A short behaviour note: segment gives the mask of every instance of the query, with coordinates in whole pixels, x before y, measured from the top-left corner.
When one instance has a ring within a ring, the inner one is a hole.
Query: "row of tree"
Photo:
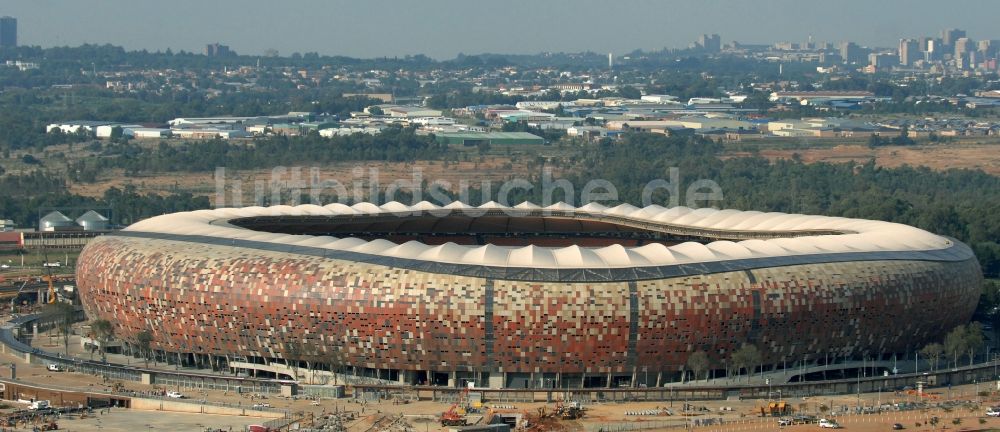
[[[936,371],[941,357],[946,355],[953,367],[958,367],[958,362],[962,356],[966,356],[970,366],[974,363],[976,353],[983,349],[985,343],[982,324],[974,322],[969,324],[956,327],[947,334],[942,343],[938,342],[929,343],[920,350],[918,354],[931,362],[932,370]],[[746,373],[748,381],[755,368],[761,366],[763,358],[759,349],[756,345],[744,343],[741,347],[732,353],[725,364],[730,369],[726,371],[727,376],[733,376]],[[703,378],[708,380],[708,372],[716,362],[704,351],[698,349],[688,357],[685,367],[693,373],[693,379]]]
[[[106,144],[102,153],[106,157],[82,160],[71,165],[69,171],[79,179],[96,178],[84,174],[101,172],[115,168],[123,168],[128,176],[144,173],[181,172],[213,172],[218,166],[233,169],[250,169],[271,168],[281,165],[290,166],[303,163],[324,164],[348,161],[384,161],[393,162],[440,159],[446,152],[446,146],[437,142],[433,136],[417,135],[412,128],[387,128],[377,135],[359,134],[326,138],[314,132],[301,136],[273,136],[260,138],[247,143],[226,141],[220,139],[171,145],[162,142],[155,150],[146,150],[133,143]]]
[[[0,208],[3,218],[13,220],[22,227],[37,226],[40,208],[111,208],[112,223],[126,225],[150,217],[168,213],[210,208],[210,200],[204,196],[195,196],[191,192],[181,191],[171,194],[141,193],[135,184],[128,183],[121,188],[110,187],[98,198],[73,194],[69,192],[63,179],[37,171],[22,176],[12,175],[0,177],[0,187],[4,192],[0,197]]]

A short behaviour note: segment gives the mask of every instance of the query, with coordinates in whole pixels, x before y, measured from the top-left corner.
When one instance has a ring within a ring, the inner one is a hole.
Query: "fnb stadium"
[[[113,322],[117,339],[133,345],[139,332],[150,331],[156,355],[189,364],[285,379],[308,369],[335,371],[412,384],[460,385],[469,381],[495,388],[521,388],[547,380],[563,386],[657,385],[679,379],[693,352],[706,352],[711,370],[732,369],[733,354],[745,344],[757,346],[764,371],[806,358],[876,358],[913,352],[969,320],[977,304],[982,276],[973,252],[961,242],[905,225],[860,219],[733,210],[587,205],[577,208],[562,203],[543,208],[527,202],[510,208],[492,203],[474,208],[457,202],[441,207],[425,202],[411,206],[393,202],[379,206],[372,203],[231,208],[178,213],[151,218],[91,241],[80,256],[76,277],[87,316]]]

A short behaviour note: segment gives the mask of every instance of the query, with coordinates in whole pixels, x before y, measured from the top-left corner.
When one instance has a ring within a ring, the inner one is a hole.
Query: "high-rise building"
[[[941,37],[943,45],[948,46],[953,46],[956,41],[961,38],[966,37],[966,33],[964,30],[956,29],[947,29],[942,31]]]
[[[922,51],[924,51],[924,59],[927,61],[932,61],[940,59],[942,52],[942,42],[938,39],[931,38],[926,41],[927,43],[926,49]]]
[[[924,36],[926,37],[921,37],[919,40],[919,50],[922,52],[927,52],[928,50],[929,45],[930,45],[934,38]]]
[[[9,16],[0,17],[0,47],[17,47],[17,19]]]
[[[967,58],[969,54],[975,50],[974,45],[972,40],[966,37],[958,38],[954,43],[954,59]]]
[[[870,53],[868,56],[870,66],[876,69],[888,69],[900,64],[900,60],[898,56],[890,53]]]
[[[840,45],[840,54],[845,63],[859,63],[865,61],[866,55],[867,53],[859,46],[853,42],[842,42]]]
[[[984,59],[995,56],[1000,45],[1000,40],[984,40],[978,41],[977,46],[977,51],[982,55]]]
[[[919,53],[919,42],[913,39],[900,39],[898,55],[899,55],[899,63],[904,66],[912,66],[913,63],[920,58]]]
[[[227,45],[223,45],[218,43],[215,43],[206,45],[205,55],[209,57],[225,57],[234,54]]]
[[[706,51],[711,52],[719,52],[721,49],[721,37],[717,34],[707,35],[709,34],[704,34],[699,37],[697,44],[698,46]]]

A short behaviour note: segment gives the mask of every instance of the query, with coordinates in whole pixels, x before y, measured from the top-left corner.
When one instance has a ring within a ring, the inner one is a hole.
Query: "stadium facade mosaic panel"
[[[139,331],[152,331],[155,349],[208,365],[240,359],[260,363],[289,358],[380,371],[401,381],[424,384],[438,376],[489,376],[502,386],[523,386],[536,376],[595,377],[594,385],[610,385],[605,379],[634,378],[651,382],[681,372],[692,352],[706,351],[714,368],[724,368],[732,353],[746,343],[759,347],[765,366],[818,357],[872,356],[911,352],[970,319],[980,294],[981,272],[971,250],[959,242],[899,224],[773,213],[635,208],[513,208],[503,215],[459,207],[444,209],[370,205],[227,209],[165,215],[91,241],[79,259],[77,281],[87,316],[111,320],[120,339],[133,343]],[[740,226],[755,217],[757,225]]]

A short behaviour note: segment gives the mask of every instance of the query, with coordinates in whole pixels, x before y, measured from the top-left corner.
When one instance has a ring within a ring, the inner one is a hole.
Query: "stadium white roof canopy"
[[[644,267],[786,256],[870,252],[915,252],[947,249],[955,245],[953,240],[902,224],[847,218],[747,211],[652,206],[640,208],[625,204],[610,208],[594,203],[577,208],[564,203],[558,203],[543,209],[531,202],[509,207],[492,202],[474,208],[457,201],[442,207],[424,201],[412,206],[392,202],[381,205],[366,202],[348,206],[343,204],[226,208],[168,214],[140,221],[124,230],[128,232],[199,236],[301,246],[440,263],[503,267],[581,269]],[[547,210],[584,216],[613,217],[639,223],[645,222],[716,231],[777,233],[780,237],[739,241],[687,242],[668,247],[657,243],[636,247],[614,245],[597,248],[571,246],[558,248],[534,246],[513,247],[492,245],[468,246],[454,244],[430,245],[415,241],[398,244],[382,239],[367,241],[361,239],[260,232],[232,225],[227,221],[239,218],[276,216],[411,215],[415,212],[447,213],[451,210],[471,211],[476,210]],[[842,234],[816,235],[795,234],[795,232],[822,231]]]

